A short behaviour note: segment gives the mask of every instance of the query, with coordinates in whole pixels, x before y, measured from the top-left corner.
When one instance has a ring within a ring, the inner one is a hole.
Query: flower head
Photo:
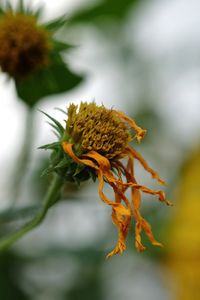
[[[63,27],[67,21],[66,13],[58,18],[49,21],[45,23],[41,22],[41,17],[44,7],[32,8],[30,2],[25,4],[25,0],[18,0],[16,5],[11,4],[11,0],[6,0],[0,3],[0,71],[5,73],[14,80],[17,93],[20,99],[24,101],[28,106],[32,107],[42,98],[54,94],[65,92],[73,88],[82,81],[82,76],[77,75],[70,71],[62,56],[62,52],[71,48],[71,45],[63,41],[57,39],[55,35],[59,29]]]
[[[51,45],[48,32],[41,26],[37,25],[37,19],[32,15],[26,15],[19,12],[15,13],[9,10],[0,18],[0,64],[2,71],[8,73],[10,76],[18,79],[27,77],[35,71],[41,68],[48,64],[49,58],[49,54]]]
[[[111,159],[121,154],[124,149],[130,140],[131,139],[128,128],[125,123],[120,121],[120,119],[113,110],[109,110],[102,106],[98,107],[95,103],[86,104],[88,103],[81,103],[79,110],[77,111],[78,107],[72,104],[69,106],[68,113],[68,117],[66,129],[67,134],[71,137],[72,143],[78,145],[82,153],[85,153],[91,150],[96,151],[109,159]]]
[[[138,251],[143,251],[145,248],[141,240],[141,232],[143,229],[151,243],[156,246],[162,246],[155,239],[150,225],[142,215],[140,211],[141,193],[145,193],[158,196],[159,200],[169,205],[171,204],[166,200],[164,192],[159,190],[153,190],[136,182],[134,171],[134,160],[138,160],[146,171],[150,173],[161,185],[165,183],[159,176],[147,163],[143,158],[129,143],[134,137],[139,141],[143,138],[146,132],[136,124],[134,120],[130,118],[123,113],[112,109],[108,109],[103,106],[98,106],[94,103],[81,103],[79,108],[71,103],[68,109],[68,117],[65,128],[56,120],[46,114],[53,122],[52,126],[58,131],[60,137],[58,142],[40,147],[46,149],[52,149],[53,151],[50,167],[45,172],[56,172],[69,181],[75,181],[79,182],[91,178],[99,180],[99,195],[102,201],[112,208],[112,220],[118,231],[118,241],[116,247],[108,255],[108,257],[118,253],[122,253],[126,248],[126,241],[130,226],[131,218],[135,218],[135,246]],[[110,199],[103,193],[104,183],[109,184],[113,190],[114,198]],[[130,190],[130,200],[125,193]],[[120,160],[123,158],[127,160],[125,164]],[[135,136],[132,135],[134,130]]]

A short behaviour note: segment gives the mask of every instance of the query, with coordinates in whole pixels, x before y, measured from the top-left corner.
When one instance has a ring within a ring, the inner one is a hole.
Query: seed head
[[[19,79],[27,77],[35,71],[48,64],[48,60],[49,52],[51,45],[49,39],[48,32],[42,27],[37,25],[36,18],[33,16],[27,15],[17,12],[7,11],[4,15],[0,17],[0,66],[3,72],[5,72],[16,79]]]
[[[98,106],[94,103],[81,103],[79,110],[77,110],[78,107],[73,104],[70,105],[68,111],[68,117],[66,129],[67,133],[71,138],[73,143],[80,145],[80,148],[83,153],[93,150],[110,159],[117,157],[125,148],[130,140],[130,136],[128,128],[126,124],[116,115],[112,109],[107,109],[103,106]]]

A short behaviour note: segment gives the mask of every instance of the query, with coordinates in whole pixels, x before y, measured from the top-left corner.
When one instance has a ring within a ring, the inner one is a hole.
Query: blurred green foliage
[[[89,23],[92,25],[100,25],[102,20],[106,19],[109,20],[115,20],[119,22],[123,22],[124,18],[128,12],[140,3],[142,2],[138,0],[125,0],[121,1],[109,0],[102,0],[92,7],[85,9],[74,14],[70,19],[70,23],[74,24],[77,23]]]
[[[18,275],[19,269],[19,265],[20,267],[23,260],[16,255],[16,254],[9,252],[6,253],[0,254],[0,299],[5,300],[26,300],[28,299],[25,293],[22,288],[21,288],[19,283],[16,279],[19,274]]]

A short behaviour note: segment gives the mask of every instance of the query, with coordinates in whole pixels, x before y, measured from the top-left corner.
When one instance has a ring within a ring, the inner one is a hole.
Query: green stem
[[[42,222],[46,215],[49,208],[57,201],[60,194],[61,188],[63,184],[63,180],[60,176],[56,175],[54,175],[54,177],[50,186],[44,198],[42,207],[41,208],[32,220],[26,224],[21,228],[17,231],[0,240],[0,251],[4,250],[10,246],[12,244],[19,239],[24,235],[36,227]]]
[[[11,196],[10,196],[12,203],[11,201],[11,206],[14,206],[15,203],[18,199],[22,191],[22,189],[24,185],[24,180],[27,173],[28,165],[30,158],[33,141],[33,124],[34,114],[33,109],[29,108],[28,109],[25,125],[24,127],[25,129],[24,137],[23,138],[22,151],[19,156],[15,171],[14,172],[12,185],[10,191],[11,189]]]

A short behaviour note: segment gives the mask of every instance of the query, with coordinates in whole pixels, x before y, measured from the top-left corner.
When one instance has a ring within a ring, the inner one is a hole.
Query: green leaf
[[[78,85],[82,81],[82,77],[71,72],[63,61],[59,54],[53,52],[50,64],[46,67],[37,72],[32,76],[26,79],[22,80],[16,80],[16,86],[17,92],[19,97],[31,107],[33,107],[41,98],[55,94],[63,93],[68,91],[72,89]]]
[[[96,21],[101,21],[106,18],[110,18],[118,20],[118,21],[124,18],[129,10],[135,5],[142,1],[136,0],[125,0],[121,1],[111,0],[104,0],[96,5],[95,7],[89,8],[79,12],[70,18],[70,23],[77,23],[81,22],[90,23],[95,23],[95,25],[97,25]]]

